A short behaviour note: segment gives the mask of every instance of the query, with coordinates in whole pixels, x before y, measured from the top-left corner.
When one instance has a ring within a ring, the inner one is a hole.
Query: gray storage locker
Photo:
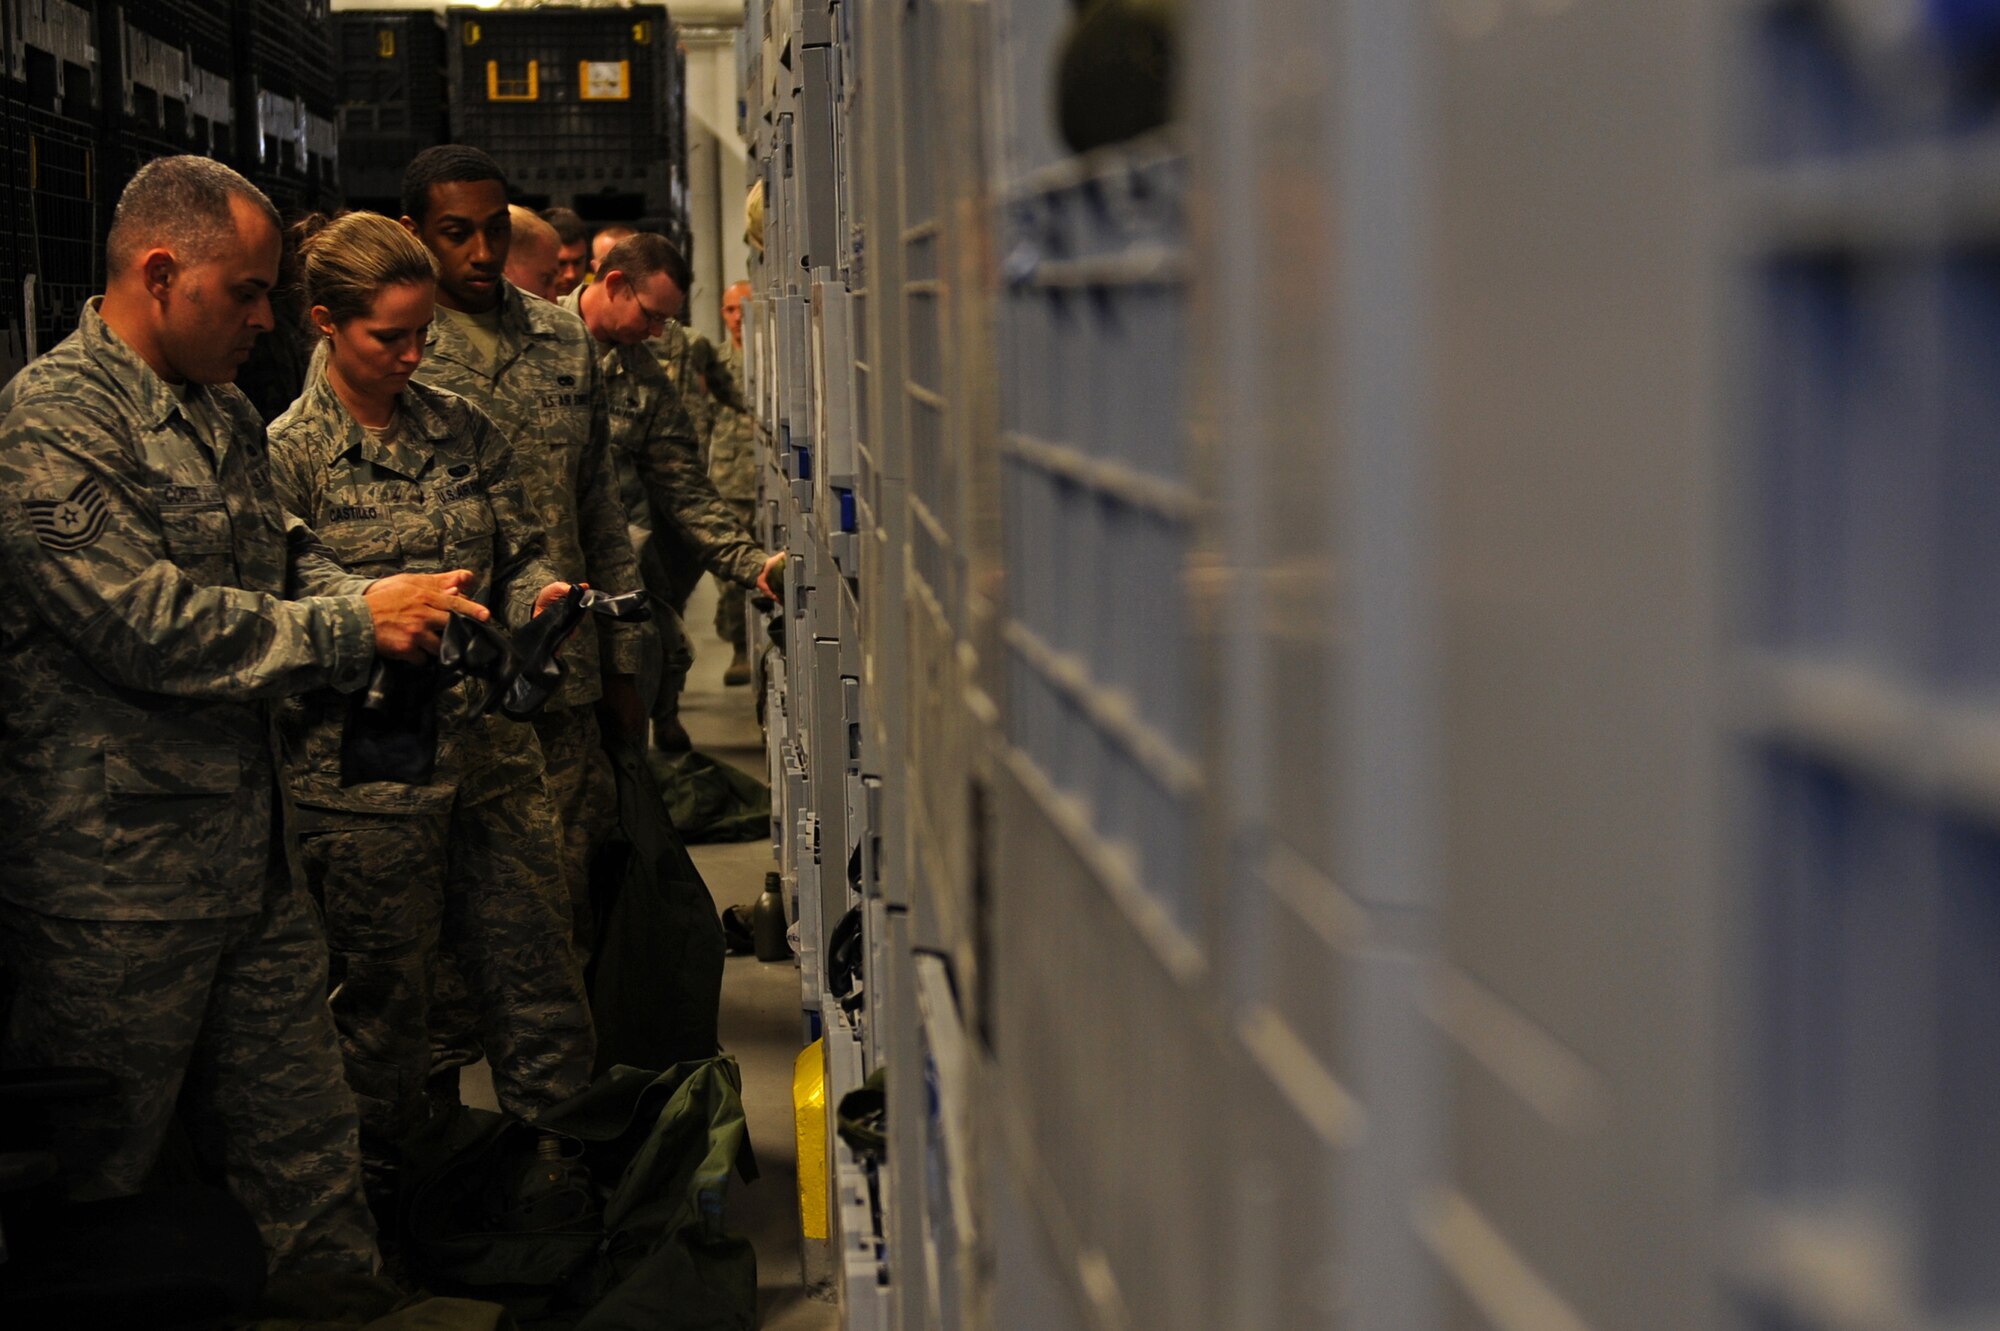
[[[838,1170],[845,1254],[878,1277],[856,1325],[1006,1328],[1949,1328],[2000,1316],[1995,1165],[2000,863],[1991,362],[2000,316],[1993,210],[2000,25],[1987,6],[1769,0],[1660,5],[1514,0],[1260,0],[1184,8],[1181,123],[1156,139],[1073,157],[1053,132],[1055,55],[1071,13],[1064,0],[798,0],[759,11],[745,116],[770,190],[751,375],[773,438],[767,520],[794,552],[786,659],[770,695],[784,869],[807,933],[803,1005],[825,1017],[824,931],[863,903],[870,975],[833,1079],[888,1065],[890,1160]]]

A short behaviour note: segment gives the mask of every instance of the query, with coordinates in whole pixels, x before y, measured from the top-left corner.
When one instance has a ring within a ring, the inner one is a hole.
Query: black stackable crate
[[[101,214],[97,172],[97,136],[89,128],[17,101],[13,106],[7,173],[15,231],[14,251],[20,277],[33,280],[23,291],[31,293],[35,349],[45,350],[73,329],[84,302],[102,288]]]
[[[295,42],[299,96],[316,111],[332,119],[338,100],[337,35],[335,19],[330,8],[330,0],[295,0],[301,12]]]
[[[431,11],[344,11],[334,16],[339,89],[339,122],[344,190],[351,204],[389,209],[398,206],[402,174],[410,159],[425,148],[449,141],[445,65],[445,31],[441,15]]]
[[[0,223],[0,384],[4,382],[25,363],[28,352],[27,324],[24,309],[24,267],[17,254],[18,194],[10,179],[0,181]],[[11,169],[13,165],[12,141],[15,134],[14,118],[0,98],[0,163]]]
[[[0,382],[28,351],[43,352],[72,330],[85,301],[104,286],[103,245],[118,191],[147,160],[190,151],[215,157],[241,169],[289,213],[339,204],[339,104],[330,0],[0,0]]]
[[[235,38],[231,0],[179,0],[184,30],[194,62],[210,70],[234,74]]]
[[[456,6],[446,11],[451,133],[457,141],[483,148],[500,163],[523,203],[566,205],[593,221],[672,213],[681,92],[675,31],[663,5],[641,5],[628,8],[577,8],[546,6],[524,10],[483,10]]]
[[[20,104],[77,124],[94,125],[99,117],[100,75],[98,24],[93,0],[5,0],[6,58],[4,63],[6,92]]]
[[[160,156],[199,151],[190,103],[191,78],[187,26],[190,6],[180,0],[103,0],[96,6],[101,75],[101,111],[94,166],[99,204],[96,219],[98,241],[108,231],[111,212],[122,186],[145,162]]]
[[[225,60],[209,66],[198,55],[190,68],[196,86],[189,100],[190,152],[234,163],[238,156],[236,117],[238,112],[233,61]]]
[[[101,289],[100,221],[102,210],[97,178],[104,80],[98,19],[94,6],[62,0],[5,0],[5,77],[0,82],[0,108],[9,124],[0,145],[6,153],[3,187],[10,234],[5,255],[11,291],[0,311],[0,321],[17,317],[29,350],[45,350],[72,330],[84,301]]]
[[[101,63],[101,124],[104,132],[130,135],[172,151],[185,151],[192,137],[188,104],[187,47],[183,5],[162,0],[105,0],[96,6],[98,47]]]
[[[240,83],[230,0],[170,0],[178,6],[188,53],[192,87],[189,112],[191,151],[237,164],[240,160],[239,130],[241,111],[237,90]]]
[[[234,37],[238,165],[288,217],[309,209],[332,209],[342,201],[338,176],[337,86],[332,45],[332,20],[326,0],[229,0]]]
[[[300,99],[300,32],[305,22],[304,0],[230,0],[233,23],[239,165],[261,184],[267,179],[303,181],[306,173],[303,114]]]
[[[102,67],[101,124],[105,179],[120,182],[143,160],[169,153],[194,153],[240,164],[235,130],[239,123],[234,29],[227,0],[99,0],[96,7]]]
[[[306,0],[229,0],[234,50],[239,72],[255,77],[261,85],[291,97],[298,96],[302,30],[306,20]]]
[[[302,0],[303,16],[297,40],[298,86],[305,121],[304,176],[313,207],[334,208],[341,201],[338,77],[335,22],[330,10],[330,0]]]

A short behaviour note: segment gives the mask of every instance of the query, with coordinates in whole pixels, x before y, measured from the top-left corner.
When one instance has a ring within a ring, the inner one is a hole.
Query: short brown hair
[[[599,265],[600,275],[620,270],[634,282],[664,273],[685,296],[691,289],[692,274],[689,264],[678,248],[666,236],[642,231],[619,241],[606,255]]]
[[[161,157],[142,166],[126,184],[116,205],[106,243],[107,261],[114,271],[123,269],[144,250],[159,245],[172,250],[183,263],[206,262],[236,242],[236,229],[230,201],[239,197],[254,205],[278,229],[281,225],[278,213],[267,196],[241,174],[214,159],[190,155]]]

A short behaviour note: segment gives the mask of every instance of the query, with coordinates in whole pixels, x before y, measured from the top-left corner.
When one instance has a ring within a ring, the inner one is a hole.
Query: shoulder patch
[[[101,538],[107,528],[110,509],[108,497],[95,477],[85,475],[64,499],[29,499],[24,505],[30,523],[39,541],[50,550],[65,553],[87,548]]]

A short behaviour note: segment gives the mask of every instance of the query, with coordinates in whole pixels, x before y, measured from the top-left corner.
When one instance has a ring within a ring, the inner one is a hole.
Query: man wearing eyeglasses
[[[600,347],[599,367],[610,418],[612,451],[628,480],[627,510],[640,498],[655,517],[652,531],[641,531],[641,567],[656,600],[667,597],[673,571],[663,565],[676,549],[690,552],[720,579],[772,595],[769,579],[781,557],[767,556],[737,511],[717,494],[701,455],[700,440],[678,387],[646,344],[680,315],[690,277],[688,265],[671,241],[655,233],[639,233],[621,241],[603,257],[594,282],[571,293],[559,305],[576,312]],[[655,712],[655,743],[666,749],[687,747],[676,714]],[[664,707],[679,690],[670,683],[656,695]],[[683,541],[661,541],[669,526]],[[669,654],[686,652],[684,643],[668,644]],[[659,733],[663,724],[680,732],[672,737]],[[671,658],[663,664],[670,675],[678,668]]]

